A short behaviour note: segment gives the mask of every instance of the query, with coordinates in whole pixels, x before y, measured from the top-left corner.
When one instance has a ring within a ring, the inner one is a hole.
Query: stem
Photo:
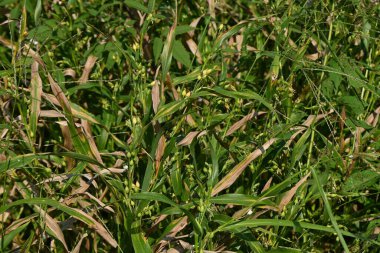
[[[307,167],[308,171],[310,169],[312,173],[314,179],[317,185],[317,187],[325,204],[326,210],[330,218],[332,224],[344,249],[345,252],[348,253],[350,252],[343,236],[341,232],[334,216],[330,205],[325,192],[324,191],[320,181],[316,172],[314,169],[314,167],[310,167],[310,163],[312,151],[314,143],[315,132],[313,126],[311,126],[311,137],[308,154]]]

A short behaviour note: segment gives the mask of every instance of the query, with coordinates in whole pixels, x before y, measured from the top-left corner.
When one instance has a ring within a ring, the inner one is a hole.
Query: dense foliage
[[[2,0],[0,4],[0,136],[1,252],[223,252],[377,252],[380,248],[380,215],[379,211],[380,171],[379,88],[380,74],[379,2],[366,0],[334,1],[277,1],[223,0],[193,1],[127,0],[123,1],[41,0]]]

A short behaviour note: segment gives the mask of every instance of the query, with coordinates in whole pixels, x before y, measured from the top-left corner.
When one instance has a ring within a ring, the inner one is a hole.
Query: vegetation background
[[[350,252],[376,252],[380,251],[379,173],[380,53],[379,1],[359,0],[334,1],[228,0],[158,1],[2,0],[0,4],[0,197],[0,252]]]

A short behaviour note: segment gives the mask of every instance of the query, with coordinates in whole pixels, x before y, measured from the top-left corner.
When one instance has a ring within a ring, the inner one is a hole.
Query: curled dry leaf
[[[278,211],[281,212],[285,206],[289,203],[295,194],[297,190],[307,179],[310,176],[311,172],[310,172],[305,176],[294,186],[287,192],[285,194],[281,200],[281,201],[278,207]]]
[[[248,165],[254,160],[265,152],[277,139],[278,138],[273,138],[268,141],[261,147],[257,149],[246,157],[245,159],[238,164],[221,180],[216,184],[212,191],[211,196],[213,196],[232,185],[237,179]]]
[[[69,76],[73,78],[77,77],[76,76],[76,72],[71,68],[68,68],[64,70],[64,76]]]
[[[89,75],[96,62],[97,58],[96,56],[90,55],[87,59],[87,61],[86,61],[82,75],[78,81],[79,81],[79,84],[83,84],[87,82],[88,80]]]

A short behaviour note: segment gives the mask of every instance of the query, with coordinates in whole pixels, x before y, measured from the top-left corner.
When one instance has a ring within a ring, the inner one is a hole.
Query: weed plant
[[[2,0],[0,4],[0,167],[0,252],[344,252],[380,252],[380,217],[378,200],[380,188],[379,89],[380,74],[379,1],[359,0],[335,1],[255,1],[245,0],[171,1],[137,0],[111,1],[53,0]]]

